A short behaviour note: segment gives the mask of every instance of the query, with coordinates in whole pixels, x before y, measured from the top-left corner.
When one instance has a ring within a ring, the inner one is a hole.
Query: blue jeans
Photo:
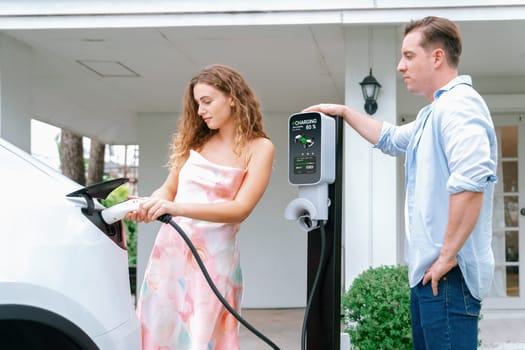
[[[478,345],[478,320],[481,306],[481,302],[472,296],[466,285],[460,269],[456,266],[441,279],[438,284],[438,296],[434,296],[432,290],[430,281],[424,287],[421,282],[411,289],[411,303],[412,331],[415,350],[476,350]]]

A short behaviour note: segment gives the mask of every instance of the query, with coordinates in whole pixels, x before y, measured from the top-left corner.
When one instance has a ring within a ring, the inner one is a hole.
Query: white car
[[[135,313],[130,291],[126,245],[122,222],[118,221],[110,225],[104,224],[100,219],[100,212],[103,208],[97,199],[104,198],[114,188],[123,183],[124,179],[84,188],[0,138],[0,349],[69,349],[140,350],[140,325]]]

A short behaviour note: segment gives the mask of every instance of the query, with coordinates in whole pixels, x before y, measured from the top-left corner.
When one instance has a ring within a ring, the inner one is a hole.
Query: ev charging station
[[[289,183],[298,187],[298,197],[292,200],[285,209],[284,215],[287,220],[296,220],[299,227],[308,234],[307,289],[308,298],[303,327],[302,348],[313,349],[341,350],[341,317],[340,312],[341,290],[341,254],[342,220],[342,140],[343,120],[338,117],[333,118],[318,112],[295,113],[289,117],[288,167]]]

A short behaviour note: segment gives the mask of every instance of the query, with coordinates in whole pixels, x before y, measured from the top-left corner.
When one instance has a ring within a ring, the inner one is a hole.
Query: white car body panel
[[[74,323],[92,339],[100,349],[122,349],[131,350],[140,349],[140,326],[135,314],[130,292],[128,272],[127,251],[121,248],[82,214],[81,209],[85,201],[81,198],[66,198],[67,194],[80,189],[79,185],[0,138],[0,201],[0,316],[3,305],[25,305],[53,312]]]

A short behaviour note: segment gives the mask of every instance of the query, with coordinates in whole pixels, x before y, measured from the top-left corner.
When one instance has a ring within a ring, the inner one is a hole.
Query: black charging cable
[[[325,221],[321,221],[320,224],[321,248],[321,252],[319,264],[316,273],[308,299],[304,317],[303,321],[301,337],[301,349],[306,350],[306,345],[307,327],[309,320],[310,312],[313,301],[317,295],[319,288],[320,279],[326,264],[327,256],[326,234],[324,226]]]
[[[226,309],[242,324],[250,331],[275,350],[281,350],[272,341],[261,333],[244,319],[225,299],[217,288],[210,276],[197,250],[187,235],[179,225],[173,220],[171,215],[165,214],[160,216],[157,220],[170,225],[179,233],[190,249],[206,280],[213,292]]]

